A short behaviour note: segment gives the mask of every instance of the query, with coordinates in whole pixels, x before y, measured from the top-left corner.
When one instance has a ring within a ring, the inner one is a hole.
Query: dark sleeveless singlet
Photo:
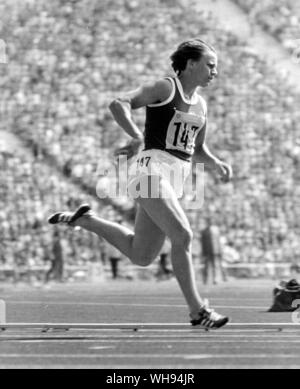
[[[146,106],[145,137],[145,150],[156,149],[163,150],[183,160],[190,161],[194,151],[195,145],[195,140],[199,132],[204,128],[206,121],[206,103],[200,95],[196,94],[193,96],[192,101],[187,101],[184,96],[182,86],[179,79],[175,77],[173,78],[169,77],[167,78],[172,84],[172,92],[168,99],[163,102]]]

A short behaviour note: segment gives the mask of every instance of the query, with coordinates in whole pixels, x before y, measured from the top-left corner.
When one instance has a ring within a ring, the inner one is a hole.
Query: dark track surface
[[[44,333],[37,329],[23,330],[10,329],[0,332],[0,368],[96,368],[100,369],[135,368],[183,368],[190,369],[213,368],[300,368],[300,324],[298,329],[287,329],[282,331],[266,329],[251,329],[239,330],[228,328],[208,332],[193,329],[181,330],[81,330],[73,329],[68,331],[54,330]],[[187,309],[175,280],[161,282],[143,281],[110,281],[87,284],[53,284],[49,287],[31,287],[24,285],[0,285],[0,298],[6,300],[7,322],[122,323],[187,323],[189,319]],[[274,281],[250,280],[235,280],[224,284],[202,288],[202,295],[210,299],[210,305],[220,312],[230,315],[232,323],[292,323],[292,313],[268,313]]]

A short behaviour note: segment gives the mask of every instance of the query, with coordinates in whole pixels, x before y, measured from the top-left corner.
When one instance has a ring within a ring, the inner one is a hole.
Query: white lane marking
[[[15,340],[6,340],[5,343],[60,343],[120,343],[124,344],[129,343],[158,343],[153,339],[149,340],[145,339],[140,339],[135,341],[134,339],[127,340],[122,339],[118,340],[102,340],[88,339],[76,340],[72,339],[68,340],[64,339],[41,339],[19,340],[13,339]],[[249,343],[249,340],[238,340],[234,339],[230,340],[218,339],[202,339],[191,339],[185,340],[177,339],[160,339],[159,342],[162,343],[206,343],[210,344],[215,343],[233,343],[233,342],[237,344],[242,343]],[[269,343],[274,344],[274,340],[261,340],[251,339],[251,343]],[[288,344],[287,340],[276,340],[276,344],[282,343],[284,344]],[[300,340],[291,339],[289,342],[293,344],[300,343]]]
[[[94,353],[73,355],[75,354],[42,354],[38,353],[34,354],[19,354],[9,353],[7,354],[0,354],[0,358],[57,358],[66,358],[70,359],[87,358],[138,358],[136,359],[143,358],[150,358],[148,357],[157,358],[161,357],[164,358],[183,358],[185,355],[164,354],[160,355],[161,354],[137,354],[139,353],[131,354],[102,354]]]
[[[239,359],[243,358],[247,359],[248,358],[282,358],[286,359],[287,358],[299,358],[299,354],[284,354],[286,353],[278,354],[265,354],[267,353],[262,354],[256,353],[258,354],[249,354],[202,354],[186,355],[185,354],[184,359],[188,360],[199,359],[224,358],[228,359],[229,358]]]
[[[183,338],[200,339],[205,338],[209,339],[214,338],[238,338],[257,337],[261,338],[269,336],[271,338],[278,339],[279,337],[283,339],[289,338],[299,338],[299,331],[287,330],[279,331],[275,329],[273,330],[255,329],[243,330],[239,330],[239,334],[232,334],[238,330],[219,330],[219,334],[215,334],[215,330],[211,330],[211,332],[206,334],[204,330],[200,328],[199,332],[191,330],[138,330],[140,335],[129,335],[136,332],[132,330],[109,330],[115,333],[119,332],[122,334],[128,333],[123,338],[151,338],[160,339],[154,332],[165,334],[160,337],[169,339],[173,336],[169,334],[177,334],[177,338]],[[95,340],[100,339],[103,335],[99,336],[95,335],[76,335],[66,334],[65,337],[62,331],[60,331],[63,335],[55,335],[52,337],[63,338],[90,338]],[[10,338],[10,336],[1,335],[0,331],[0,342],[4,339]],[[15,338],[24,338],[24,337],[21,331]],[[29,336],[31,338],[42,338],[44,337],[41,335]],[[113,336],[106,336],[112,340]],[[45,339],[50,337],[46,334]],[[114,338],[119,338],[116,334]],[[284,333],[289,333],[289,335],[285,335]],[[48,334],[52,334],[49,330]],[[37,331],[41,333],[43,331]]]
[[[268,298],[254,298],[226,297],[222,298],[221,296],[220,298],[216,297],[215,298],[211,297],[210,296],[209,301],[214,303],[219,302],[242,301],[242,302],[246,301],[253,302],[268,302],[271,300]],[[180,302],[184,303],[183,299],[179,297],[169,297],[163,296],[159,297],[150,295],[150,296],[143,295],[142,298],[161,301],[162,299],[165,300],[171,300],[175,302]],[[112,296],[106,295],[102,295],[101,298],[106,300],[111,298],[112,300],[116,299],[118,303],[120,300],[136,298],[136,295],[132,296],[133,295],[116,295]],[[8,298],[14,298],[17,296],[13,296],[12,295],[8,296],[2,296],[2,297],[6,302]],[[10,300],[11,302],[22,303],[24,302],[21,300]],[[30,300],[34,302],[38,302],[41,300]],[[69,296],[74,298],[72,299],[78,298],[75,296],[71,296]],[[90,301],[87,303],[94,304],[92,303],[94,302]],[[74,303],[71,300],[70,303]],[[98,299],[97,295],[95,298]],[[56,301],[59,302],[59,300]]]
[[[0,358],[6,358],[4,359],[13,358],[62,358],[75,359],[90,358],[88,359],[97,358],[105,358],[106,360],[112,358],[133,358],[138,359],[145,358],[149,358],[156,359],[154,358],[182,359],[188,360],[199,359],[227,359],[232,358],[236,359],[259,358],[270,358],[274,359],[283,358],[285,359],[290,358],[299,358],[299,353],[288,354],[284,353],[280,354],[274,354],[272,353],[268,354],[264,353],[248,354],[219,354],[221,353],[213,354],[173,354],[138,354],[140,353],[128,354],[125,353],[121,354],[100,354],[96,353],[86,354],[80,354],[76,355],[72,354],[39,354],[41,353],[33,354],[18,354],[8,353],[6,354],[0,354]]]
[[[155,339],[159,340],[164,339],[173,339],[177,340],[180,339],[177,335],[181,335],[181,340],[189,339],[194,340],[203,339],[211,340],[215,339],[218,341],[224,338],[228,339],[232,338],[238,341],[239,338],[250,338],[251,340],[255,338],[264,339],[269,338],[279,340],[279,338],[285,340],[299,338],[298,332],[294,332],[288,333],[273,331],[273,333],[263,333],[255,330],[256,333],[243,333],[237,334],[229,333],[211,333],[194,333],[196,332],[187,333],[180,331],[174,331],[170,334],[171,331],[165,331],[165,334],[151,334],[146,333],[124,334],[125,330],[119,334],[100,335],[94,334],[95,335],[83,334],[79,335],[73,334],[66,334],[59,335],[55,334],[47,335],[37,335],[33,334],[29,335],[24,335],[20,333],[17,335],[0,335],[0,343],[4,341],[13,340],[19,341],[20,340],[41,340],[68,339],[68,341],[77,341],[84,340],[101,341],[107,339],[111,341],[116,340],[123,340],[130,339],[128,340],[143,339]],[[163,331],[156,331],[161,333]]]
[[[23,301],[25,302],[17,301],[9,301],[8,304],[17,305],[42,305],[46,306],[51,305],[58,305],[56,306],[65,305],[74,305],[79,306],[77,305],[90,306],[126,306],[149,307],[161,307],[166,308],[166,307],[170,308],[177,307],[186,307],[186,305],[184,304],[179,304],[170,306],[170,304],[153,304],[131,303],[101,302],[73,302],[51,301]]]
[[[79,306],[77,305],[90,306],[126,306],[143,307],[141,308],[148,307],[158,307],[169,308],[173,309],[175,307],[186,308],[186,304],[164,304],[126,303],[119,303],[111,302],[107,303],[99,302],[73,302],[51,301],[23,301],[25,302],[17,301],[8,301],[7,304],[20,305],[42,305],[46,306],[51,305],[74,305]],[[222,308],[229,309],[262,309],[266,311],[268,308],[268,306],[244,306],[246,305],[241,306],[221,305],[214,305],[214,308],[218,309]]]
[[[147,306],[152,307],[167,307],[171,308],[176,307],[186,307],[186,305],[184,304],[179,304],[170,306],[170,304],[153,304],[131,303],[127,303],[105,302],[75,302],[53,301],[30,301],[26,300],[28,301],[8,301],[7,304],[20,305],[45,305],[43,306],[52,305],[74,305],[79,306],[77,305],[90,306],[134,306],[143,307]]]
[[[35,369],[62,369],[66,368],[87,369],[99,369],[99,368],[116,370],[117,369],[144,369],[148,370],[153,369],[170,369],[174,370],[174,368],[179,369],[199,369],[199,367],[202,369],[251,369],[255,368],[264,369],[280,369],[284,368],[293,369],[299,369],[300,365],[281,364],[279,365],[266,365],[262,364],[260,359],[258,367],[253,360],[250,365],[246,363],[234,364],[216,364],[212,363],[206,364],[205,365],[202,360],[200,367],[198,362],[190,361],[182,361],[180,365],[177,361],[176,366],[163,364],[163,366],[160,361],[156,364],[138,364],[126,365],[114,362],[110,364],[102,364],[99,362],[95,364],[78,364],[74,361],[70,364],[66,363],[62,364],[53,364],[46,361],[44,365],[32,363],[26,365],[20,364],[16,361],[11,364],[1,364],[0,369],[28,369],[26,368]]]

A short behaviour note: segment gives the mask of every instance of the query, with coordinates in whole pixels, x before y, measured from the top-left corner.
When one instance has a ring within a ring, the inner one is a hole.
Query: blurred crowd
[[[285,75],[275,73],[247,43],[218,26],[209,13],[195,14],[191,8],[185,8],[180,1],[158,0],[54,0],[50,2],[30,0],[20,2],[13,2],[5,4],[5,18],[0,23],[0,36],[5,41],[9,64],[0,66],[2,91],[0,98],[2,128],[11,130],[32,149],[33,157],[1,154],[1,196],[0,225],[1,263],[29,261],[39,263],[47,257],[52,237],[44,219],[50,211],[65,208],[74,209],[75,203],[91,202],[95,210],[106,217],[116,217],[111,206],[102,207],[95,197],[90,197],[67,180],[74,179],[93,189],[99,180],[98,167],[111,161],[113,150],[128,139],[113,121],[107,106],[112,97],[162,76],[171,74],[169,56],[180,42],[191,37],[200,37],[216,47],[219,55],[219,76],[215,83],[206,90],[201,91],[208,104],[209,127],[207,143],[214,153],[233,165],[234,179],[232,183],[224,185],[210,175],[206,174],[204,206],[199,210],[189,210],[187,197],[183,201],[195,232],[195,241],[199,238],[197,232],[203,228],[202,222],[207,215],[213,216],[221,231],[229,262],[293,262],[300,252],[299,183],[300,141],[296,126],[300,118],[299,95],[295,94]],[[93,260],[99,253],[99,241],[90,234],[75,233],[66,231],[63,239],[70,261]],[[145,113],[138,111],[134,113],[137,123],[142,127]],[[49,158],[55,161],[58,170],[47,165]]]
[[[63,209],[73,209],[83,202],[89,202],[98,214],[104,217],[114,219],[117,215],[110,206],[103,206],[91,196],[84,193],[75,185],[67,181],[65,177],[61,177],[53,168],[35,158],[26,152],[20,153],[16,152],[12,154],[0,149],[0,179],[1,183],[0,192],[1,203],[0,214],[0,266],[9,269],[17,267],[27,269],[31,267],[49,267],[54,255],[53,251],[57,230],[47,224],[47,217],[56,210]],[[62,227],[63,233],[60,234],[60,240],[63,250],[64,264],[69,265],[84,265],[89,261],[103,263],[103,254],[106,249],[96,236],[82,230],[78,231]]]
[[[292,52],[297,49],[299,54],[300,42],[300,7],[299,2],[292,0],[263,0],[259,1],[253,0],[233,0],[239,5],[249,14],[250,21],[253,25],[258,24],[275,37],[282,43],[284,47]]]

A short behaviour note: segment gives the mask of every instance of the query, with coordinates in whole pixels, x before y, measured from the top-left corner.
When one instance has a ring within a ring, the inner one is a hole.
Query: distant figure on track
[[[98,235],[117,248],[136,265],[147,266],[156,258],[167,236],[171,243],[171,257],[173,269],[190,311],[191,324],[200,326],[207,329],[220,327],[228,322],[228,317],[219,314],[208,307],[208,303],[201,298],[197,290],[194,270],[192,263],[192,231],[188,220],[178,200],[184,188],[184,181],[190,172],[192,156],[195,162],[203,163],[212,170],[216,171],[224,182],[229,181],[232,175],[231,167],[210,153],[205,143],[207,115],[206,101],[197,93],[197,87],[207,87],[217,74],[217,55],[215,49],[198,38],[181,43],[171,56],[172,66],[177,76],[164,78],[145,85],[114,100],[109,106],[115,120],[132,139],[128,144],[115,152],[116,156],[123,154],[130,158],[137,154],[132,165],[128,187],[129,194],[136,199],[139,206],[137,212],[134,231],[116,223],[110,222],[96,216],[87,204],[80,206],[74,213],[66,212],[55,213],[48,220],[50,224],[62,223],[81,227]],[[131,111],[146,106],[146,119],[144,136],[133,120]],[[147,189],[147,195],[134,196],[142,188]],[[177,179],[171,180],[170,167]],[[178,184],[178,177],[184,177]]]
[[[115,279],[119,278],[120,277],[119,270],[119,263],[122,259],[122,256],[119,250],[114,247],[115,246],[110,245],[110,247],[108,247],[108,258],[110,263],[111,269],[112,278]]]
[[[220,233],[218,226],[212,223],[211,219],[207,217],[206,222],[206,226],[201,232],[201,237],[202,255],[204,260],[203,279],[204,284],[208,283],[209,270],[211,267],[213,284],[217,284],[217,270],[219,270],[221,274],[223,281],[227,281],[227,276],[226,271],[223,264],[223,260],[222,247]]]
[[[45,282],[49,282],[51,276],[54,280],[61,282],[63,279],[63,267],[64,263],[63,256],[63,252],[62,245],[60,239],[60,234],[58,230],[55,230],[53,236],[53,244],[52,248],[53,256],[50,269],[47,272],[45,278]]]
[[[173,272],[169,265],[170,247],[168,240],[166,239],[164,244],[159,254],[158,270],[156,274],[157,279],[159,280],[168,279],[172,277],[173,276]]]

